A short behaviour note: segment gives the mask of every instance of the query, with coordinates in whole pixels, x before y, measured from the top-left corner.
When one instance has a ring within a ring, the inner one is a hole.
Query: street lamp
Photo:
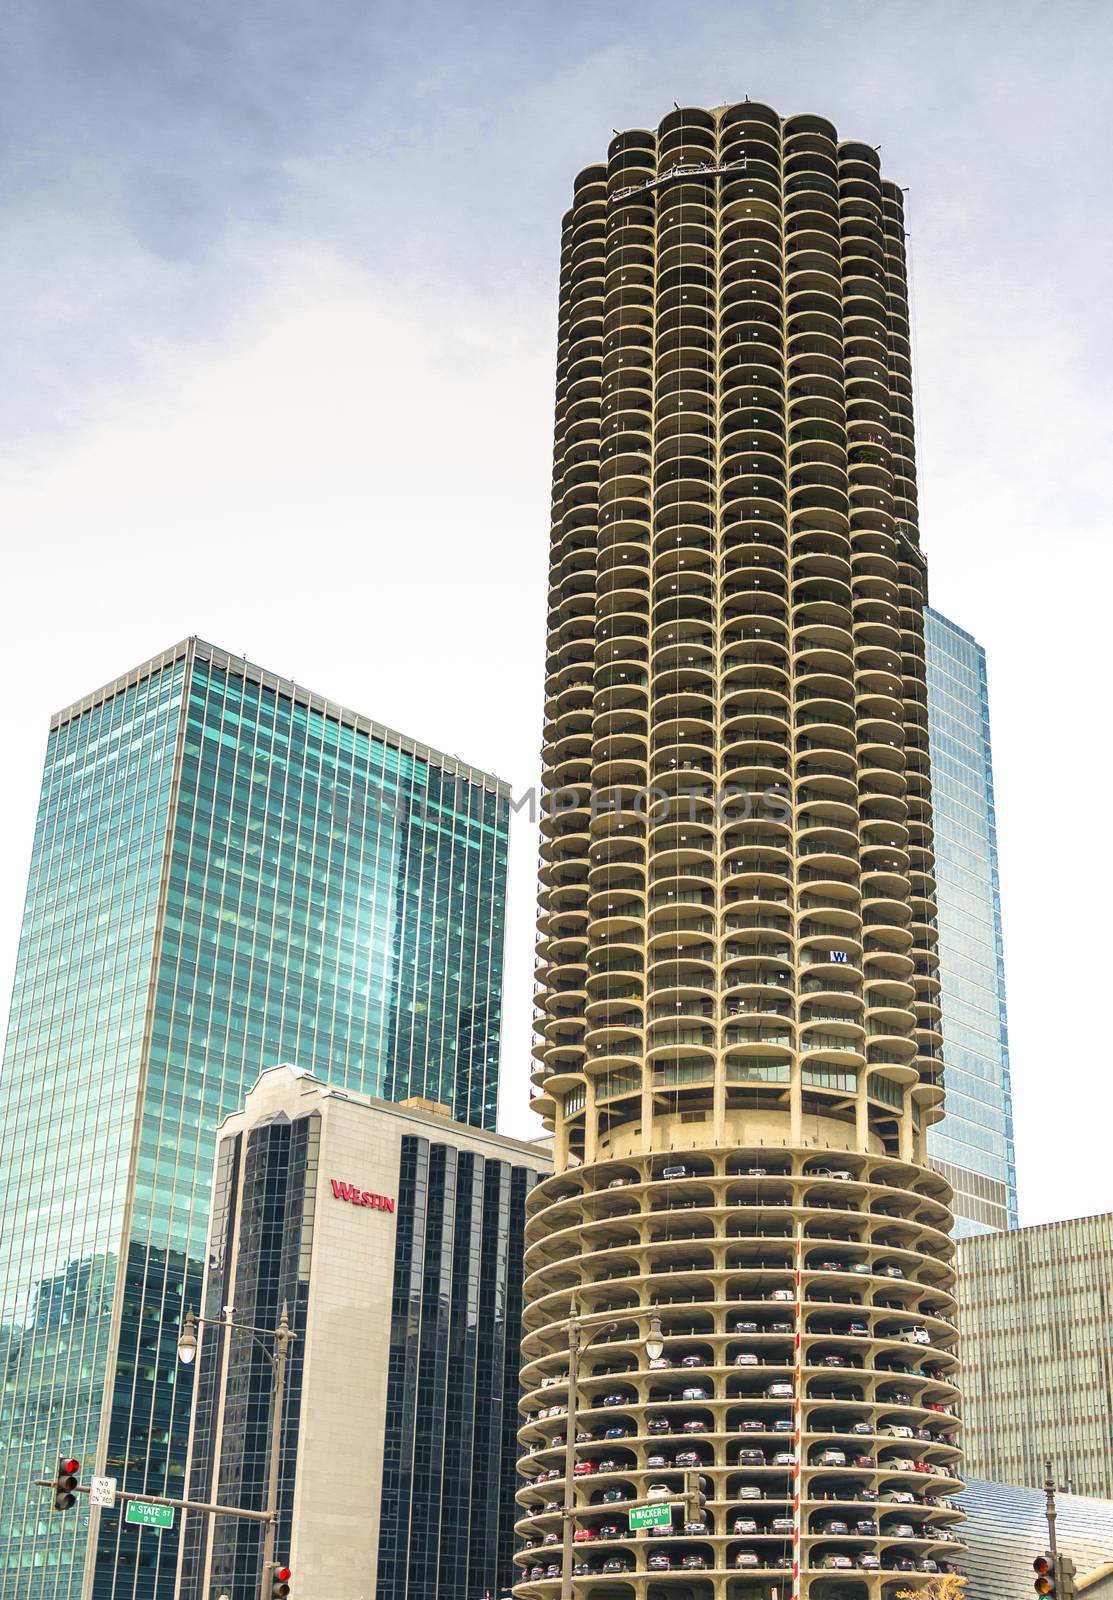
[[[198,1326],[211,1325],[248,1334],[270,1363],[273,1373],[270,1422],[269,1471],[260,1591],[260,1600],[269,1600],[270,1579],[275,1565],[274,1555],[277,1529],[281,1423],[287,1358],[290,1345],[297,1336],[289,1328],[287,1304],[284,1300],[276,1329],[268,1330],[233,1322],[233,1306],[226,1306],[223,1318],[197,1317],[191,1308],[187,1309],[178,1345],[178,1359],[187,1367],[195,1361],[199,1347]],[[263,1339],[273,1340],[273,1352],[263,1343]]]
[[[196,1358],[198,1343],[196,1330],[197,1320],[192,1309],[187,1309],[185,1321],[178,1345],[178,1358],[185,1365],[191,1365]]]
[[[648,1332],[644,1342],[644,1346],[647,1357],[650,1361],[657,1360],[663,1355],[664,1343],[660,1318],[655,1312],[650,1318]]]
[[[578,1406],[578,1385],[580,1356],[591,1344],[616,1330],[619,1324],[612,1320],[600,1325],[586,1324],[579,1316],[577,1300],[573,1295],[568,1323],[569,1351],[565,1449],[561,1600],[572,1600],[572,1563],[573,1541],[576,1426]],[[655,1312],[650,1318],[644,1346],[648,1358],[653,1361],[662,1355],[664,1347],[660,1318]]]

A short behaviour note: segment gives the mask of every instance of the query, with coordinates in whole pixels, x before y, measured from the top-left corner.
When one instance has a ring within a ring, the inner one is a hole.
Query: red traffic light
[[[79,1482],[80,1462],[75,1458],[58,1457],[56,1475],[53,1483],[54,1493],[53,1508],[57,1513],[71,1509],[77,1501],[75,1492]]]
[[[282,1567],[277,1570],[276,1577],[279,1582],[288,1582],[292,1577],[292,1571],[287,1567]]]
[[[1049,1553],[1035,1557],[1032,1564],[1033,1570],[1037,1575],[1033,1585],[1034,1592],[1040,1597],[1054,1596],[1056,1591],[1054,1564]]]
[[[270,1592],[272,1600],[285,1600],[290,1593],[290,1581],[292,1577],[292,1571],[289,1567],[283,1566],[274,1569]]]

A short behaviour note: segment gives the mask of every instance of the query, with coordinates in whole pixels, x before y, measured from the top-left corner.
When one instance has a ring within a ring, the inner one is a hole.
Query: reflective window
[[[50,733],[0,1093],[0,1192],[0,1359],[4,1364],[4,1448],[0,1456],[0,1594],[18,1584],[21,1600],[78,1600],[87,1521],[84,1508],[62,1519],[28,1485],[64,1447],[91,1463],[103,1407],[112,1408],[105,1468],[127,1487],[178,1496],[182,1491],[191,1386],[174,1359],[183,1297],[199,1301],[216,1129],[264,1067],[288,1061],[354,1089],[396,1100],[415,1094],[450,1104],[457,1119],[495,1128],[508,807],[505,793],[380,731],[198,644],[195,655],[162,661],[60,720]],[[117,1514],[101,1517],[94,1600],[159,1600],[173,1589],[177,1536],[124,1529]],[[108,1350],[116,1329],[120,1347],[110,1370]]]
[[[994,797],[985,652],[970,636],[930,608],[925,613],[929,731],[933,799],[946,1114],[928,1133],[929,1154],[955,1189],[956,1234],[1016,1226],[1018,1221]]]

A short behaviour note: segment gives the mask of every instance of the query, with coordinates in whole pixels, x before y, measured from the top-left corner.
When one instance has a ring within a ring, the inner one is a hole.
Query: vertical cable
[[[792,1574],[793,1600],[800,1600],[801,1588],[800,1578],[802,1534],[801,1495],[802,1421],[801,1391],[802,1385],[802,1329],[803,1319],[802,1262],[802,1220],[795,1220],[794,1275],[795,1305],[795,1322],[793,1346],[793,1458],[792,1476],[793,1498]]]

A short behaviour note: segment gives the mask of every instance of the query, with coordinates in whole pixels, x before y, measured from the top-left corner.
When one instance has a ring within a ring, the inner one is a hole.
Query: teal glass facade
[[[87,1502],[58,1517],[45,1494],[27,1487],[63,1449],[150,1494],[181,1494],[191,1394],[174,1360],[182,1301],[200,1299],[216,1126],[264,1067],[291,1060],[329,1081],[392,1100],[417,1095],[449,1104],[458,1120],[495,1129],[509,798],[506,786],[193,639],[52,720],[0,1095],[0,1364],[0,1593],[8,1600],[160,1600],[173,1590],[177,1538],[123,1527],[119,1512],[102,1514],[86,1587]]]
[[[929,1133],[930,1157],[955,1188],[956,1235],[1017,1227],[1017,1200],[993,778],[985,652],[969,634],[929,607],[925,615],[929,733],[934,815],[943,1044],[946,1073],[946,1116]]]

